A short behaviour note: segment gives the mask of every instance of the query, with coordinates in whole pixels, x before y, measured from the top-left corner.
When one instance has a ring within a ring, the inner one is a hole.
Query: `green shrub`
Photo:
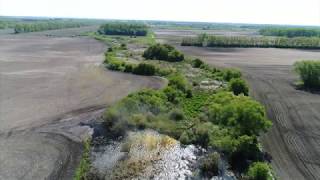
[[[210,121],[217,124],[234,128],[238,134],[242,135],[246,134],[247,135],[258,135],[262,132],[264,132],[272,125],[271,121],[267,119],[264,107],[256,101],[246,96],[235,96],[231,93],[227,93],[221,92],[223,93],[218,93],[213,95],[210,100],[211,103],[208,108],[208,116]]]
[[[192,67],[197,68],[199,68],[204,65],[204,62],[201,60],[197,58],[198,59],[194,59],[191,64],[192,64]]]
[[[271,180],[272,178],[270,174],[270,169],[267,163],[259,162],[255,162],[257,163],[253,163],[250,167],[247,174],[250,180]]]
[[[320,88],[320,61],[310,60],[306,60],[304,61],[300,61],[295,63],[294,66],[295,71],[299,74],[301,79],[303,82],[305,87],[312,88]]]
[[[241,72],[239,70],[233,69],[225,69],[223,72],[223,76],[224,80],[229,81],[234,78],[240,78],[241,76]]]
[[[146,75],[148,76],[155,75],[156,69],[154,65],[145,63],[141,63],[139,64],[133,68],[132,72],[135,74],[142,75]]]
[[[248,86],[244,80],[239,78],[235,78],[231,79],[228,85],[229,85],[229,90],[230,90],[236,95],[242,94],[246,96],[248,96],[249,89]]]
[[[166,96],[168,101],[175,104],[178,104],[182,98],[184,94],[184,93],[170,86],[167,86],[163,91]]]
[[[176,73],[178,74],[173,74],[168,77],[169,83],[168,85],[179,90],[183,92],[186,92],[188,88],[189,90],[189,85],[187,80],[182,74]]]
[[[179,109],[174,109],[170,111],[169,114],[170,119],[176,121],[180,121],[184,119],[185,119],[184,113]]]
[[[147,26],[143,24],[139,24],[135,23],[135,24],[130,23],[110,22],[112,23],[102,24],[98,30],[99,35],[100,34],[111,35],[118,35],[137,36],[146,36],[148,32],[148,28]]]
[[[237,139],[237,143],[236,148],[230,155],[229,162],[231,166],[232,169],[237,171],[240,172],[244,172],[249,166],[251,161],[252,162],[258,161],[262,160],[262,154],[259,148],[257,139],[255,136],[251,136],[243,135],[245,136],[241,136]]]
[[[124,72],[131,73],[133,71],[134,67],[134,65],[129,63],[125,63],[124,68]]]
[[[219,170],[221,161],[221,157],[220,157],[219,153],[215,152],[213,153],[209,153],[211,154],[207,155],[203,161],[200,166],[201,173],[206,177],[218,176],[219,174]]]
[[[143,54],[143,57],[147,59],[154,59],[168,61],[172,62],[185,60],[184,59],[184,55],[180,52],[176,50],[173,46],[166,44],[155,44],[146,49]]]

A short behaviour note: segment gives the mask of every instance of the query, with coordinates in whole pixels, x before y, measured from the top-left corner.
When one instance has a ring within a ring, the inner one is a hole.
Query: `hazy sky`
[[[97,18],[116,19],[136,19],[159,20],[199,21],[212,22],[233,22],[254,23],[277,24],[292,24],[315,25],[320,25],[320,0],[0,0],[0,15],[33,16],[75,17]]]

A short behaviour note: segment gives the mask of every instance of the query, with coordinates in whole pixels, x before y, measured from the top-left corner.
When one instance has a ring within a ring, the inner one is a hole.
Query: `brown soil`
[[[103,61],[103,53],[107,47],[95,40],[87,38],[75,38],[65,37],[55,38],[30,33],[22,35],[0,35],[0,158],[0,179],[71,179],[79,159],[81,148],[80,143],[83,139],[82,135],[91,131],[87,128],[79,126],[79,123],[92,118],[92,112],[96,116],[101,115],[104,107],[115,102],[129,93],[146,87],[161,88],[163,81],[154,77],[145,77],[109,71],[97,65]]]

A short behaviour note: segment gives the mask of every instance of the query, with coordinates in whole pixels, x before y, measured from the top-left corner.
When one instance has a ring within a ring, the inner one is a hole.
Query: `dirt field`
[[[102,62],[106,47],[97,41],[87,38],[71,38],[67,37],[53,38],[31,33],[22,35],[0,35],[0,42],[0,163],[0,179],[10,180],[15,179],[71,179],[78,161],[81,150],[79,143],[84,139],[83,135],[90,134],[89,126],[80,126],[79,122],[85,122],[101,114],[105,105],[109,105],[133,91],[146,87],[158,88],[162,86],[162,80],[151,77],[145,77],[107,71],[96,65]]]
[[[304,59],[320,59],[320,51],[288,49],[278,49],[270,48],[266,49],[260,48],[210,48],[182,47],[178,45],[180,36],[176,36],[179,32],[170,33],[170,31],[162,32],[156,32],[157,39],[163,42],[168,42],[175,45],[185,53],[192,56],[200,57],[208,63],[216,66],[225,67],[235,67],[241,69],[249,83],[251,88],[251,96],[263,103],[266,107],[269,118],[273,120],[274,125],[270,131],[262,137],[262,142],[265,150],[271,154],[273,158],[272,163],[277,175],[282,179],[287,180],[320,179],[320,135],[319,131],[320,127],[320,94],[302,91],[295,88],[294,83],[298,79],[297,75],[292,72],[292,64],[296,61]]]

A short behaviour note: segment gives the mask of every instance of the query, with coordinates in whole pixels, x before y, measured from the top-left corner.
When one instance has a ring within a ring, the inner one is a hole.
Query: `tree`
[[[170,61],[171,62],[180,61],[184,60],[184,55],[180,52],[176,50],[173,46],[166,44],[156,44],[149,47],[144,51],[143,56],[145,58],[151,60],[155,59],[158,60]]]
[[[312,88],[320,88],[320,61],[308,60],[304,60],[306,61],[300,61],[295,63],[294,66],[294,70],[299,74],[301,79],[303,82],[305,87]]]
[[[257,163],[253,163],[249,168],[248,173],[247,173],[250,180],[271,180],[270,172],[270,168],[269,168],[268,164],[261,162],[255,162]]]
[[[135,74],[142,75],[154,75],[156,71],[156,69],[154,65],[145,63],[141,63],[136,66],[134,67],[133,68],[132,72]]]
[[[236,95],[242,94],[246,96],[248,96],[249,89],[248,86],[244,80],[240,78],[234,78],[230,80],[229,85],[229,90],[230,90]]]

